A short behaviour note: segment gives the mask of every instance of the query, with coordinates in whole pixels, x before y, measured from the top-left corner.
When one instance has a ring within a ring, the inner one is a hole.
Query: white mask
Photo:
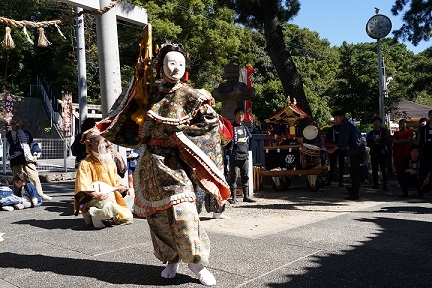
[[[183,76],[185,72],[186,67],[185,58],[180,52],[172,51],[167,53],[163,61],[163,65],[164,79],[169,82],[174,83],[176,83],[180,81],[180,80]]]
[[[421,121],[420,126],[424,126],[428,123],[426,122],[422,122]]]

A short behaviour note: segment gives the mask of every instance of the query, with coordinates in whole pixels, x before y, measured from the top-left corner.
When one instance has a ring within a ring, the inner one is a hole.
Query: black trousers
[[[340,185],[343,181],[344,170],[345,162],[345,151],[340,149],[338,149],[333,153],[329,154],[330,166],[329,177],[328,182],[331,183],[332,182],[334,173],[337,166],[336,166],[338,163],[338,170],[339,178],[338,180]]]
[[[428,186],[429,185],[425,185],[425,188],[424,186],[422,191],[421,189],[423,184],[426,177],[418,177],[417,174],[413,175],[409,173],[405,172],[401,175],[398,174],[398,181],[401,187],[403,194],[403,195],[407,196],[408,194],[408,189],[411,188],[417,189],[416,190],[419,196],[423,195],[424,189],[425,191]]]
[[[387,156],[383,155],[377,155],[379,156],[371,155],[372,176],[374,184],[376,187],[378,184],[378,168],[381,171],[383,180],[383,185],[385,186],[387,185],[388,177],[388,172],[387,165],[388,161]]]
[[[362,162],[364,155],[364,151],[357,154],[349,156],[350,162],[350,169],[349,169],[352,186],[351,189],[351,195],[354,196],[359,196],[360,180],[360,166]]]
[[[238,169],[239,167],[242,186],[243,195],[249,197],[249,174],[248,176],[249,168],[249,161],[248,159],[244,160],[235,160],[234,157],[230,157],[229,170],[230,175],[229,180],[229,187],[230,185],[231,195],[232,199],[236,199],[237,178],[236,169],[237,167]]]

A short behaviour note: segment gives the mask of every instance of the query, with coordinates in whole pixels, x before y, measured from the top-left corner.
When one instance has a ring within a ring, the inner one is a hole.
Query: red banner
[[[14,102],[12,96],[9,92],[5,92],[3,97],[4,103],[3,117],[4,121],[4,134],[5,134],[10,130],[11,130],[10,124],[9,124],[14,114]]]
[[[254,71],[253,67],[250,65],[248,65],[245,67],[240,68],[240,73],[239,81],[245,83],[246,85],[249,90],[252,86],[251,80],[250,78]],[[246,100],[244,106],[245,104],[245,120],[249,122],[253,123],[252,103],[250,100]]]
[[[73,136],[73,116],[72,97],[72,93],[68,92],[64,93],[63,91],[62,94],[62,114],[63,130],[63,134],[65,138],[68,138]]]

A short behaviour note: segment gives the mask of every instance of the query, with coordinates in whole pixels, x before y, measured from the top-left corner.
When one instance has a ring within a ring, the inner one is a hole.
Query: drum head
[[[311,140],[315,139],[318,135],[318,128],[312,125],[308,125],[310,126],[306,126],[303,130],[303,135],[307,140]]]

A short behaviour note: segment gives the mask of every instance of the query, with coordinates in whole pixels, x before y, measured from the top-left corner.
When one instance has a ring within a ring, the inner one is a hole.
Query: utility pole
[[[96,16],[96,25],[98,52],[99,71],[100,75],[101,97],[102,116],[106,117],[113,104],[122,91],[121,87],[120,66],[118,44],[117,23],[117,19],[135,24],[141,26],[145,26],[148,22],[147,13],[146,9],[121,1],[113,8],[101,15]],[[57,1],[92,11],[102,9],[112,2],[109,0],[59,0]],[[80,124],[83,120],[86,113],[81,110],[87,111],[87,95],[80,96]],[[86,85],[86,76],[81,75],[78,84],[78,91],[84,94],[83,85]],[[78,58],[78,66],[85,70],[85,53],[83,57]],[[84,47],[84,43],[79,42],[79,45]],[[78,29],[84,29],[83,25]]]

